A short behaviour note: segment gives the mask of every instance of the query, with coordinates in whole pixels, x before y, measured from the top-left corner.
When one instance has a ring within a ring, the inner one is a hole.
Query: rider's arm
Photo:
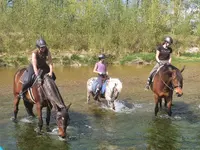
[[[171,64],[171,59],[172,61],[171,55],[170,53],[169,63]]]
[[[36,54],[34,53],[32,53],[32,63],[34,72],[37,77],[38,75],[37,63]]]
[[[157,50],[156,53],[156,61],[159,63],[160,62],[159,57],[160,51]]]
[[[99,72],[97,70],[98,67],[97,62],[94,67],[93,72],[99,74]]]
[[[50,51],[48,51],[48,62],[50,70],[49,74],[51,75],[49,76],[52,76],[53,70],[53,66],[52,57]]]

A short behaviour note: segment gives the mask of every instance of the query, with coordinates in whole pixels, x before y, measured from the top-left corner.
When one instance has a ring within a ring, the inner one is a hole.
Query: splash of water
[[[135,111],[136,106],[135,108],[134,104],[130,103],[126,102],[128,101],[119,100],[115,100],[114,103],[115,106],[115,110],[112,109],[108,106],[104,104],[101,105],[102,108],[112,110],[115,112],[120,113],[130,113],[134,111]]]

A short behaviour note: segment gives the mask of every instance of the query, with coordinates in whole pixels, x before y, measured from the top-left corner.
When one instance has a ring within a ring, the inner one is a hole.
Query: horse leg
[[[160,105],[160,109],[162,109],[162,98],[158,100]]]
[[[90,99],[90,93],[91,92],[87,91],[87,103],[89,103]]]
[[[40,103],[39,101],[36,105],[36,107],[38,115],[38,129],[37,127],[35,131],[39,134],[41,133],[42,128],[43,124],[42,113],[42,108],[40,104]]]
[[[51,107],[49,107],[47,106],[46,110],[47,114],[46,119],[46,130],[47,132],[51,132],[49,125],[50,121],[51,111]]]
[[[159,99],[157,95],[154,95],[155,105],[155,111],[154,109],[155,113],[155,115],[156,117],[159,110],[158,105]]]
[[[18,107],[20,99],[18,96],[18,94],[15,94],[14,99],[14,118],[11,119],[15,122],[17,121],[17,116],[19,108]]]
[[[168,115],[171,116],[172,114],[171,108],[172,104],[172,98],[170,97],[169,96],[167,105],[168,111]]]
[[[35,117],[34,113],[33,112],[33,105],[35,105],[31,103],[26,100],[24,100],[24,105],[29,116],[34,117]]]
[[[164,105],[167,109],[167,99],[166,98],[164,99],[165,103]]]
[[[111,107],[114,111],[115,109],[114,100],[112,101],[111,102]]]

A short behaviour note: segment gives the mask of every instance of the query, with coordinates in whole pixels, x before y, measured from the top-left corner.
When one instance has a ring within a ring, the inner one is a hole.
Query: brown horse
[[[183,86],[183,78],[181,73],[183,72],[184,68],[184,67],[180,70],[172,65],[168,65],[166,64],[162,66],[161,66],[159,70],[155,75],[153,81],[151,85],[151,88],[154,93],[155,105],[155,116],[157,116],[158,110],[159,110],[158,105],[160,102],[160,107],[162,107],[162,99],[163,97],[165,101],[165,105],[168,109],[168,114],[170,117],[172,113],[171,110],[172,103],[173,91],[175,91],[178,97],[182,96],[183,94],[182,88]]]
[[[65,138],[66,136],[66,129],[69,123],[70,118],[69,117],[68,110],[71,104],[71,102],[67,107],[65,104],[54,81],[50,76],[46,75],[43,76],[42,83],[41,83],[36,79],[31,87],[25,92],[23,101],[28,114],[29,115],[34,117],[33,108],[34,104],[36,104],[36,108],[39,121],[38,123],[38,127],[36,131],[36,132],[41,133],[42,127],[43,126],[42,111],[43,107],[47,107],[46,112],[46,128],[48,132],[50,131],[49,124],[50,122],[51,110],[53,107],[56,111],[56,121],[58,128],[60,137]],[[20,101],[19,94],[21,90],[22,86],[21,80],[20,79],[26,69],[24,68],[17,71],[14,76],[14,86],[13,90],[14,98],[14,114],[13,121],[17,122],[17,117],[19,101]]]

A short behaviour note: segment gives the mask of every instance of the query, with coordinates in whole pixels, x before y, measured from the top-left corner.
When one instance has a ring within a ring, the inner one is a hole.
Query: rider
[[[41,81],[41,75],[39,74],[39,70],[42,70],[42,75],[46,74],[47,72],[49,76],[50,76],[55,80],[56,78],[54,73],[53,72],[53,66],[51,54],[48,48],[47,47],[46,41],[43,39],[41,38],[36,41],[36,45],[37,49],[36,49],[32,52],[32,56],[31,63],[28,67],[27,70],[28,72],[27,79],[22,85],[22,89],[19,95],[22,99],[24,96],[24,94],[27,89],[27,88],[31,86],[31,83],[33,75],[38,79]],[[45,62],[48,61],[48,64]]]
[[[164,42],[163,41],[162,45],[158,46],[156,52],[156,59],[157,63],[156,64],[150,73],[150,75],[149,75],[145,89],[146,90],[148,90],[150,87],[151,82],[153,77],[153,73],[161,66],[159,65],[167,64],[171,64],[172,57],[171,59],[172,47],[171,49],[170,45],[173,44],[173,40],[170,36],[166,36],[168,37],[165,37]]]
[[[101,54],[98,56],[99,60],[95,65],[93,71],[93,72],[98,74],[98,80],[97,78],[98,84],[98,86],[96,91],[95,96],[94,98],[96,99],[100,92],[102,87],[103,81],[107,75],[108,74],[107,70],[107,66],[105,62],[105,55],[103,54]]]

